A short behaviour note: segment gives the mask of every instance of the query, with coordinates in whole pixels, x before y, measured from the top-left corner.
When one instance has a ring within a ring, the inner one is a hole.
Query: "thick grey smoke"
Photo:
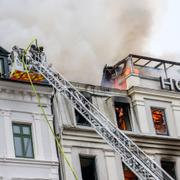
[[[12,46],[16,44],[22,47],[26,47],[33,38],[37,38],[41,44],[45,46],[45,50],[49,61],[52,62],[55,67],[70,80],[74,81],[97,84],[99,83],[101,78],[103,67],[106,63],[111,64],[132,52],[141,54],[150,34],[153,21],[153,1],[145,0],[92,0],[88,1],[82,0],[25,0],[0,0],[0,35],[1,45],[7,49],[10,50]]]

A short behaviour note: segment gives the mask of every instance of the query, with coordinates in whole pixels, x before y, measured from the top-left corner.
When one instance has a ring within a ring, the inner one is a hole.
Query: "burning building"
[[[141,78],[141,82],[144,82],[144,79],[160,79],[158,78],[166,79],[170,78],[175,80],[179,80],[178,76],[180,73],[180,68],[179,70],[180,63],[171,61],[153,58],[142,56],[131,54],[124,59],[113,66],[108,66],[106,65],[103,70],[103,75],[101,85],[105,87],[108,87],[117,89],[122,90],[127,90],[129,85],[131,86],[129,81],[130,81],[129,77],[139,77],[139,81]],[[172,83],[170,86],[170,89],[180,89],[178,83],[179,82],[175,82],[175,87]],[[163,82],[163,87],[165,87]]]
[[[62,145],[64,154],[57,153],[56,145],[46,123],[44,122],[36,99],[28,83],[23,80],[24,74],[19,79],[13,80],[17,72],[11,77],[8,60],[8,52],[0,47],[1,73],[0,84],[1,89],[0,100],[1,133],[0,140],[4,145],[0,147],[0,179],[25,180],[55,180],[59,179],[66,180],[75,180],[72,171],[73,168],[79,180],[137,180],[136,175],[123,163],[121,158],[95,131],[90,124],[73,106],[71,102],[58,92],[54,92],[51,86],[46,82],[42,81],[35,85],[48,118],[49,123],[54,126],[55,134],[59,139]],[[180,126],[179,122],[180,112],[180,80],[179,76],[180,70],[180,63],[173,62],[159,59],[134,55],[130,55],[113,66],[105,66],[102,79],[102,85],[98,86],[78,83],[72,83],[84,96],[89,101],[93,104],[118,128],[134,141],[143,151],[163,168],[175,179],[180,179],[180,173],[178,170],[180,167]],[[70,169],[64,158],[68,159],[71,168]]]
[[[180,63],[165,60],[130,54],[129,56],[112,66],[105,66],[103,71],[102,82],[101,86],[97,86],[77,83],[73,83],[94,105],[110,119],[112,123],[116,126],[132,139],[146,154],[154,160],[175,179],[180,179],[180,174],[178,170],[180,167],[180,127],[179,123],[180,111],[180,106],[179,102],[180,98]],[[79,179],[88,180],[104,179],[109,180],[111,179],[116,180],[122,179],[129,180],[136,180],[137,178],[122,162],[120,158],[96,133],[83,116],[80,116],[72,106],[70,102],[65,99],[61,94],[57,93],[54,99],[53,103],[55,111],[55,120],[57,125],[58,133],[62,139],[62,143],[66,154],[68,156],[75,168]],[[63,178],[72,179],[74,178],[66,164],[63,169]]]

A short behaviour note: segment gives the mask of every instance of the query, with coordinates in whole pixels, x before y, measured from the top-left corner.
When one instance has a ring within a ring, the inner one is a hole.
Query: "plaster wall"
[[[32,91],[30,86],[26,84],[21,83],[9,82],[0,81],[0,140],[1,144],[0,149],[0,175],[1,179],[5,180],[9,180],[11,179],[15,180],[30,179],[43,180],[50,179],[55,180],[59,179],[58,170],[58,162],[55,144],[54,139],[44,118],[36,98]],[[17,123],[27,124],[31,124],[34,155],[34,159],[24,158],[16,158],[15,153],[13,138],[12,125],[15,121]],[[53,122],[53,118],[51,110],[51,104],[50,100],[51,96],[51,88],[47,87],[42,87],[38,86],[37,89],[39,95],[43,106],[46,113],[49,121],[52,126]]]

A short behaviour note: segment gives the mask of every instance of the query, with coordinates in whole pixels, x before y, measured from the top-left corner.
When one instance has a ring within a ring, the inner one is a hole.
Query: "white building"
[[[156,59],[133,55],[130,55],[125,59],[112,67],[105,66],[102,84],[108,87],[100,87],[91,85],[75,83],[74,84],[84,95],[88,99],[95,105],[118,127],[124,131],[142,150],[152,158],[175,178],[180,180],[180,125],[179,121],[180,115],[180,93],[178,89],[180,86],[179,81],[171,80],[178,77],[180,72],[180,64]],[[133,180],[138,179],[123,164],[120,158],[94,130],[89,125],[83,117],[76,112],[69,101],[65,99],[62,95],[56,94],[54,101],[54,107],[56,126],[57,130],[60,134],[65,153],[76,171],[79,180],[120,180]],[[62,179],[67,180],[74,179],[73,175],[69,168],[62,158],[61,160],[62,168]],[[160,79],[162,76],[162,82]]]
[[[36,98],[29,84],[16,81],[8,80],[8,75],[7,52],[2,48],[0,48],[0,68],[1,72],[0,87],[0,152],[0,179],[5,180],[58,180],[59,178],[58,168],[59,166],[56,149],[55,142],[53,137],[49,129],[47,124],[44,119]],[[44,85],[37,85],[36,88],[41,99],[41,101],[48,117],[50,124],[53,125],[53,115],[51,109],[51,102],[52,90],[50,86]]]

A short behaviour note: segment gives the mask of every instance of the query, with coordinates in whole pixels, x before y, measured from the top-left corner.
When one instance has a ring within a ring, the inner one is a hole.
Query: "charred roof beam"
[[[156,68],[160,67],[160,66],[164,63],[162,62],[160,63],[153,68]]]

